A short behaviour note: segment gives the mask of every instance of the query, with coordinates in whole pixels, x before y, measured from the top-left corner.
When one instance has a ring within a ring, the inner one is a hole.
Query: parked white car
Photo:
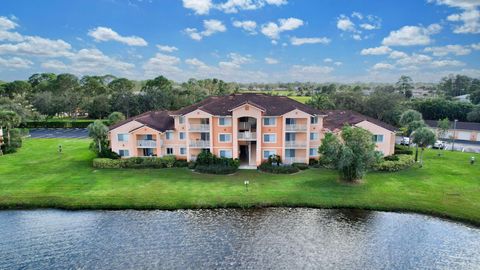
[[[445,149],[446,147],[446,142],[438,140],[437,140],[432,147],[432,148],[437,149]]]
[[[400,143],[402,145],[408,145],[406,146],[410,145],[411,141],[410,143],[410,138],[408,137],[403,137]]]

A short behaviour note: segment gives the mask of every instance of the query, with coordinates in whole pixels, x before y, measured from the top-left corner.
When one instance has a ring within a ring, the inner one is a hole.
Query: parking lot
[[[37,129],[30,129],[30,137],[33,138],[88,138],[88,133],[87,129],[74,128],[70,129],[58,129],[50,128],[52,129],[43,128],[39,128]]]
[[[447,142],[445,141],[446,146],[445,150],[452,150],[453,146],[455,151],[469,152],[476,153],[480,153],[480,144],[455,141],[454,146],[452,142]],[[400,144],[403,137],[401,136],[396,136],[396,144]],[[414,144],[409,145],[414,147]]]

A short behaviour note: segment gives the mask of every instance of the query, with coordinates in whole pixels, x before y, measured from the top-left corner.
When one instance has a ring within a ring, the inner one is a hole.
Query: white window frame
[[[232,134],[230,133],[219,133],[218,136],[218,141],[221,143],[228,143],[232,142]],[[229,135],[229,140],[225,141],[222,141],[221,139],[221,135]]]
[[[375,144],[376,143],[383,143],[384,141],[384,135],[382,134],[374,134],[373,136]],[[379,141],[378,139],[381,135],[382,140]]]
[[[319,123],[319,121],[318,116],[311,116],[310,120],[310,124],[311,124],[315,125]]]
[[[122,157],[129,157],[130,156],[129,151],[128,149],[119,149],[118,154]],[[125,154],[125,150],[127,153],[127,155],[123,155],[123,156],[119,153],[121,153],[122,150]]]
[[[172,131],[166,131],[165,135],[165,139],[171,141],[169,140],[173,140],[174,134],[174,132]],[[170,139],[169,136],[167,135],[171,134],[171,135]]]
[[[182,141],[186,139],[186,132],[179,132],[179,140],[183,140]],[[181,135],[183,134],[183,139]]]
[[[121,133],[117,134],[117,140],[120,142],[128,142],[129,140],[129,134],[127,133]],[[121,137],[125,136],[126,138],[126,140],[120,140],[120,136],[123,136]]]
[[[179,124],[184,124],[185,122],[185,116],[179,116]]]
[[[271,155],[275,155],[277,154],[275,149],[265,149],[267,150],[263,150],[262,155],[263,159],[268,159]],[[270,153],[268,157],[265,157],[266,152],[269,152]]]
[[[231,126],[232,125],[232,121],[231,117],[219,117],[218,120],[218,126],[225,127]],[[222,125],[220,121],[221,121],[222,118],[224,120],[224,124]],[[228,121],[228,122],[226,125],[225,122],[227,119]]]
[[[219,157],[222,157],[221,152],[223,151],[228,152],[231,154],[228,156],[224,156],[224,158],[232,158],[233,156],[233,151],[230,149],[220,149],[219,152]]]
[[[310,132],[310,134],[309,138],[311,141],[315,141],[319,140],[319,133],[317,132]],[[312,139],[312,135],[315,134],[316,134],[315,138]]]
[[[166,155],[174,155],[174,148],[172,147],[167,147],[166,150]],[[173,152],[169,154],[168,151],[170,148],[172,151]]]
[[[186,147],[181,147],[179,151],[179,154],[183,156],[187,155],[187,151]],[[182,151],[183,150],[185,151]]]
[[[285,149],[285,158],[292,158],[296,158],[297,156],[297,151],[294,149]],[[293,157],[292,156],[288,157],[290,156],[287,156],[287,152],[291,152],[289,151],[293,151],[294,155]]]
[[[276,117],[264,117],[262,120],[262,125],[268,127],[275,127],[277,123],[277,121]],[[274,123],[272,124],[265,124],[265,119],[269,119],[272,120],[272,118]]]
[[[262,139],[263,143],[272,143],[272,144],[277,142],[277,138],[276,135],[278,134],[274,133],[264,133]],[[274,139],[274,141],[265,141],[265,136],[267,135],[273,135]]]
[[[311,157],[316,157],[320,154],[318,154],[318,150],[315,148],[309,148],[309,155]],[[313,155],[310,151],[312,150],[314,151]]]

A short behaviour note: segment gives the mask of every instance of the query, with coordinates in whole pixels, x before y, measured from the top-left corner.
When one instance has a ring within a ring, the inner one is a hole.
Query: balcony
[[[189,129],[189,131],[196,132],[209,132],[210,130],[210,125],[208,124],[190,124]]]
[[[238,129],[243,130],[251,130],[252,128],[256,128],[256,123],[246,122],[239,122],[238,125]]]
[[[238,140],[247,141],[252,141],[257,139],[257,135],[256,132],[239,132],[238,135]]]
[[[285,144],[285,148],[306,148],[307,146],[307,145],[306,141],[300,141],[294,140],[296,141],[286,141]]]
[[[204,140],[191,140],[189,146],[192,148],[210,148],[210,141]]]
[[[285,164],[300,163],[308,163],[305,157],[285,157],[283,161]]]
[[[137,148],[156,148],[157,144],[157,141],[153,140],[137,140]]]
[[[288,124],[285,126],[285,130],[288,131],[307,131],[307,125],[301,124]]]

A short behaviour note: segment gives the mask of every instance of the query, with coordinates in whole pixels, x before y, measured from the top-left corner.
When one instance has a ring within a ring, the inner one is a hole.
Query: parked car
[[[446,147],[446,142],[438,140],[437,140],[432,147],[432,148],[437,149],[445,149]]]
[[[410,143],[410,138],[408,137],[403,137],[400,143],[401,145],[405,145],[409,146],[411,142]]]

